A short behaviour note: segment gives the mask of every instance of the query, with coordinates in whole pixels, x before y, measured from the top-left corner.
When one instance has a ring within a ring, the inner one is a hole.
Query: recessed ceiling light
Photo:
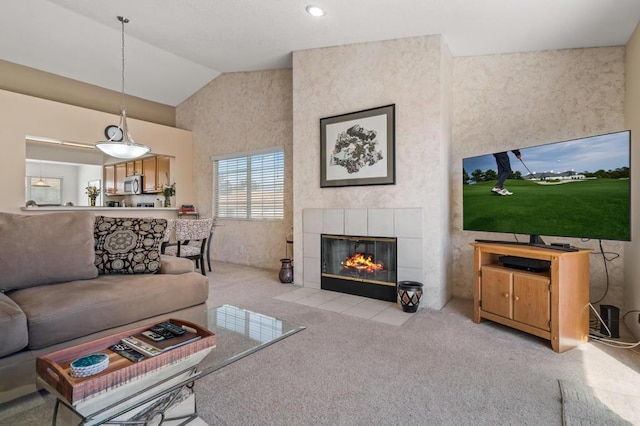
[[[311,5],[306,6],[306,11],[310,14],[315,17],[320,17],[325,15],[325,11],[319,7],[317,6]]]

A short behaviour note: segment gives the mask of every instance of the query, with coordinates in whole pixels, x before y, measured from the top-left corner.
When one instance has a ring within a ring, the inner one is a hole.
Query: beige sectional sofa
[[[66,212],[43,215],[18,215],[0,212],[0,403],[35,391],[35,359],[41,355],[157,319],[182,316],[201,312],[208,297],[208,278],[196,272],[190,260],[160,255],[160,247],[166,226],[165,219],[107,218],[87,212]]]

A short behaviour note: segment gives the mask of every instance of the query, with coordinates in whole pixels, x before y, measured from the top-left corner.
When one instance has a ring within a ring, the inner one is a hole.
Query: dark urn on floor
[[[280,260],[282,264],[279,274],[279,278],[282,283],[293,283],[293,270],[292,259],[285,258]]]
[[[397,292],[403,311],[406,312],[413,313],[417,311],[422,294],[423,283],[412,281],[399,281],[397,287]]]

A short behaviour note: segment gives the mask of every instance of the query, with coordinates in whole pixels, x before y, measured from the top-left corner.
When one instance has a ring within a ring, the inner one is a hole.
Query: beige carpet
[[[400,326],[392,325],[324,309],[293,303],[275,298],[300,288],[279,282],[277,272],[215,262],[210,277],[210,306],[230,304],[306,326],[305,330],[238,361],[202,379],[196,384],[198,407],[203,421],[213,426],[258,425],[311,425],[316,426],[407,425],[468,426],[501,425],[562,426],[564,412],[575,406],[577,413],[570,424],[640,424],[621,410],[612,406],[595,390],[596,400],[579,406],[579,392],[567,393],[563,405],[558,380],[569,383],[587,383],[594,388],[615,390],[619,393],[633,394],[640,390],[640,353],[589,343],[562,354],[553,352],[548,341],[487,321],[477,324],[472,321],[473,308],[471,300],[453,299],[441,310],[422,309]],[[38,426],[51,424],[54,401],[50,395],[35,394],[0,408],[0,426]],[[598,402],[603,402],[618,417],[596,420],[595,416],[579,417]],[[611,398],[615,403],[624,399]]]
[[[568,426],[601,425],[640,425],[640,388],[635,396],[588,386],[574,382],[563,380],[559,380],[562,398],[563,425]]]

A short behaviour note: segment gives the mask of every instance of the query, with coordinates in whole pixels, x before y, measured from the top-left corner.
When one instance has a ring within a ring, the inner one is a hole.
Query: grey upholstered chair
[[[206,272],[204,261],[204,254],[208,239],[211,233],[213,222],[212,218],[204,219],[177,219],[172,221],[175,228],[175,233],[176,245],[168,243],[171,237],[171,231],[165,233],[163,248],[163,254],[191,259],[195,261],[196,265],[204,276]],[[166,228],[169,229],[170,225]]]

